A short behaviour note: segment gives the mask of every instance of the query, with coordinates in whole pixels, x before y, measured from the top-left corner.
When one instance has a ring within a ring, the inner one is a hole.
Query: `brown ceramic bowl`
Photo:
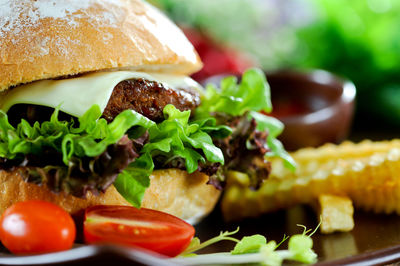
[[[304,147],[312,146],[314,147],[328,142],[337,143],[343,140],[348,136],[354,112],[354,103],[356,92],[354,84],[347,80],[338,77],[328,72],[320,70],[316,70],[308,72],[302,72],[291,70],[281,70],[281,71],[266,73],[271,89],[272,101],[274,108],[273,115],[280,119],[285,125],[285,129],[280,138],[288,150],[295,150]],[[219,75],[208,79],[202,82],[203,84],[210,83],[218,84],[224,75]]]

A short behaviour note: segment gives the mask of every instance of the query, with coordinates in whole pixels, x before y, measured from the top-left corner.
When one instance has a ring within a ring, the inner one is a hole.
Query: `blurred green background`
[[[223,0],[151,0],[152,3],[163,9],[171,18],[185,29],[190,38],[200,50],[210,50],[209,46],[218,47],[219,52],[210,56],[219,57],[226,55],[228,71],[236,72],[250,65],[260,65],[266,70],[285,68],[307,69],[316,68],[328,70],[348,78],[356,84],[358,96],[357,103],[357,117],[371,119],[378,117],[390,124],[400,126],[400,0]],[[221,71],[221,69],[211,69],[206,73],[198,77],[202,78]],[[204,37],[205,41],[200,38],[197,34]]]

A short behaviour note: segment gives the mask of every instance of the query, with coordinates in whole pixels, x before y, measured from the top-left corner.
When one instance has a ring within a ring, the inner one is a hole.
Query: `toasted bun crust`
[[[201,63],[197,54],[192,46],[181,31],[158,10],[141,0],[52,0],[48,1],[4,0],[1,5],[0,14],[0,91],[19,84],[33,81],[86,72],[110,69],[129,69],[186,74],[191,74],[201,68]]]
[[[208,180],[208,176],[198,172],[191,174],[181,170],[175,169],[169,169],[165,170],[157,170],[150,176],[151,186],[147,189],[143,200],[142,207],[154,209],[166,212],[194,223],[209,213],[214,207],[220,195],[220,191],[211,186],[206,184]],[[105,193],[95,196],[89,192],[86,199],[78,198],[70,195],[58,194],[51,192],[48,188],[31,183],[24,182],[17,171],[10,172],[0,171],[0,214],[4,212],[6,208],[17,202],[29,200],[45,200],[56,204],[60,206],[70,213],[76,213],[88,207],[101,204],[108,205],[130,205],[117,191],[113,186],[109,187]]]

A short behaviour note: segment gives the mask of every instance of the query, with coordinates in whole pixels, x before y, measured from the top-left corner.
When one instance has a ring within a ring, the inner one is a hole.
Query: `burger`
[[[271,111],[268,85],[262,73],[254,69],[245,73],[239,85],[233,77],[222,80],[220,89],[210,86],[205,90],[188,76],[200,69],[202,65],[195,50],[179,29],[154,7],[141,0],[2,0],[0,11],[0,138],[0,213],[15,202],[33,199],[50,201],[73,213],[96,204],[131,205],[164,211],[190,221],[198,220],[213,209],[224,185],[226,172],[233,170],[247,174],[250,178],[249,185],[256,189],[269,172],[268,156],[282,156],[290,165],[290,161],[276,137],[282,129],[280,122],[257,111]]]

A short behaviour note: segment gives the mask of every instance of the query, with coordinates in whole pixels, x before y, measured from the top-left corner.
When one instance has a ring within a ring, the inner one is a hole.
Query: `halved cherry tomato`
[[[13,205],[6,210],[1,217],[0,222],[0,239],[4,246],[13,253],[18,254],[31,254],[53,252],[69,249],[72,247],[75,237],[76,231],[74,222],[70,215],[64,210],[58,206],[48,202],[36,200],[20,202]]]
[[[178,218],[169,214],[153,210],[143,208],[139,209],[127,206],[110,206],[98,205],[87,209],[85,215],[84,230],[85,242],[90,244],[97,243],[113,243],[146,249],[171,257],[178,255],[188,246],[195,233],[193,226]]]

